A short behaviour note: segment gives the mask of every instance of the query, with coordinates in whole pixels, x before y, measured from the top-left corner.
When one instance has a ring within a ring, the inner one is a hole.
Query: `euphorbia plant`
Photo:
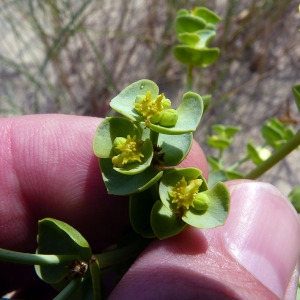
[[[191,168],[181,169],[175,168],[188,154],[191,147],[194,132],[199,124],[203,111],[203,100],[198,94],[191,92],[185,93],[178,108],[171,108],[172,103],[163,93],[159,94],[158,86],[154,82],[144,79],[131,84],[111,101],[111,107],[124,117],[108,117],[102,122],[97,130],[93,144],[94,152],[98,156],[102,174],[109,194],[130,195],[130,219],[134,230],[145,237],[157,237],[161,239],[175,235],[184,229],[188,224],[200,228],[210,228],[222,225],[227,218],[229,207],[229,193],[224,183],[219,183],[209,191],[201,170]]]

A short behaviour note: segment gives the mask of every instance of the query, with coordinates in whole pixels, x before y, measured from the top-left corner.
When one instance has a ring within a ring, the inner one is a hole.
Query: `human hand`
[[[296,266],[300,250],[300,227],[298,217],[290,204],[275,188],[268,184],[248,181],[236,181],[227,183],[231,193],[232,200],[229,218],[223,227],[206,230],[190,228],[177,236],[166,240],[153,242],[140,257],[111,294],[112,299],[163,299],[167,298],[178,299],[294,299],[298,277]],[[45,217],[52,217],[66,222],[75,227],[87,239],[95,253],[115,242],[129,230],[127,198],[108,196],[100,174],[97,160],[92,151],[92,140],[100,120],[96,118],[55,115],[38,115],[4,119],[0,120],[1,145],[0,152],[0,247],[13,250],[33,253],[36,249],[37,221]],[[34,273],[33,266],[22,266],[6,263],[0,263],[0,295],[10,290],[24,288],[36,294],[35,298],[45,294],[45,285],[43,292],[39,291],[40,282]],[[201,169],[207,178],[208,170],[205,158],[199,146],[195,144],[182,166],[192,166]],[[112,215],[118,216],[118,220],[112,221]]]

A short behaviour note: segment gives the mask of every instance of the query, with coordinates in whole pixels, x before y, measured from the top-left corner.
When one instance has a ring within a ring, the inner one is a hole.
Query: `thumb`
[[[111,299],[129,299],[133,298],[138,299],[198,299],[295,299],[297,275],[296,267],[300,251],[300,226],[297,214],[286,198],[275,188],[269,184],[247,181],[235,181],[228,184],[232,199],[230,213],[225,225],[214,229],[204,230],[189,228],[176,237],[162,241],[157,241],[149,246],[123,278],[111,295]]]

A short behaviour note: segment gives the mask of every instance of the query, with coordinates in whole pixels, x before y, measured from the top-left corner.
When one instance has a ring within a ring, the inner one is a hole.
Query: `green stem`
[[[3,249],[0,248],[0,260],[3,261],[17,263],[25,264],[40,265],[54,265],[67,263],[78,258],[78,255],[59,255],[35,254],[18,252],[9,250]]]
[[[146,240],[144,239],[139,238],[136,242],[132,242],[123,247],[112,250],[99,254],[95,255],[99,263],[101,270],[108,267],[125,261],[136,256],[137,255],[144,249]],[[148,239],[147,242],[149,242]]]
[[[193,69],[194,67],[192,65],[188,65],[187,76],[187,89],[188,91],[192,91],[193,89]]]
[[[93,255],[90,261],[90,266],[89,264],[90,269],[90,273],[91,275],[93,288],[94,296],[94,300],[100,300],[101,298],[101,283],[100,268],[99,263],[96,257]]]
[[[295,136],[288,141],[280,148],[270,157],[260,165],[245,176],[245,178],[250,179],[256,179],[266,172],[285,157],[286,156],[300,145],[300,131],[298,131]]]
[[[240,166],[245,162],[249,160],[250,158],[248,155],[246,156],[235,163],[228,168],[228,171],[232,171],[239,167]]]
[[[75,296],[74,292],[77,290],[82,282],[82,278],[78,278],[71,281],[70,282],[55,298],[52,299],[55,300],[62,300],[71,299],[70,295],[71,296]]]
[[[150,129],[150,139],[153,145],[157,145],[158,141],[159,133],[154,131]]]

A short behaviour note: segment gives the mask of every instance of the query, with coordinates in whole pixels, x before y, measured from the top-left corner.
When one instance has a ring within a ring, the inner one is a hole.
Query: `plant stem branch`
[[[145,239],[140,239],[140,237],[137,241],[129,243],[123,247],[112,250],[99,254],[95,255],[99,263],[101,270],[108,267],[125,261],[139,254],[144,248],[146,244],[145,243]],[[150,241],[150,238],[149,241],[147,239],[146,243]]]
[[[187,89],[188,91],[192,91],[193,89],[193,69],[194,67],[192,65],[188,65],[187,76]]]
[[[295,135],[295,136],[288,141],[283,146],[273,153],[274,154],[270,157],[260,165],[253,170],[244,177],[247,179],[256,179],[266,172],[285,157],[286,156],[300,145],[300,129]]]
[[[68,263],[78,258],[78,255],[67,255],[35,254],[18,252],[9,250],[3,249],[0,248],[0,260],[3,261],[9,262],[26,264],[39,265],[51,265],[49,264],[55,265],[59,264]]]
[[[157,146],[158,141],[159,133],[156,132],[150,129],[150,139],[152,143],[152,144]]]
[[[73,279],[53,300],[62,300],[71,299],[70,295],[71,296],[76,294],[73,293],[79,288],[79,286],[82,282],[82,278],[77,278],[79,279]]]
[[[249,160],[250,158],[248,155],[246,156],[235,163],[228,168],[228,170],[232,171],[239,167],[240,166],[245,162]]]

